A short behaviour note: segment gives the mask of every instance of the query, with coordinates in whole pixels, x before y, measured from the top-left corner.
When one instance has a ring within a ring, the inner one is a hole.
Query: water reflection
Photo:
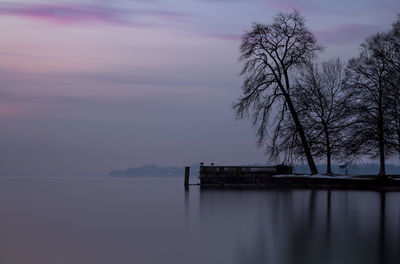
[[[206,190],[191,185],[189,192],[184,190],[181,179],[58,179],[0,180],[0,264],[38,263],[49,264],[89,263],[104,264],[112,263],[199,264],[308,263],[400,263],[400,214],[399,193],[393,193],[316,190]]]
[[[379,235],[380,233],[379,248],[379,257],[380,263],[386,263],[386,254],[385,250],[386,246],[386,238],[385,240],[386,234],[386,227],[385,223],[386,213],[386,193],[384,192],[380,192],[380,230]]]
[[[212,235],[225,237],[225,243],[229,244],[228,240],[235,241],[236,263],[370,263],[400,263],[399,244],[399,216],[400,208],[397,201],[400,197],[400,193],[392,193],[365,191],[309,190],[288,190],[256,191],[212,190],[202,189],[200,193],[200,211],[203,227],[214,231]]]

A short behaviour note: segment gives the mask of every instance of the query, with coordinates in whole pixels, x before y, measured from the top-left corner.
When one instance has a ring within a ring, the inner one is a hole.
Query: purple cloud
[[[55,23],[69,24],[82,23],[93,21],[102,22],[107,22],[119,24],[127,24],[136,26],[144,24],[137,21],[139,19],[145,17],[155,18],[162,21],[173,22],[186,22],[186,17],[184,14],[161,10],[140,10],[115,8],[98,4],[87,5],[81,4],[64,3],[52,4],[27,4],[29,3],[20,4],[0,3],[0,15],[7,16],[15,16],[33,19],[43,20]]]
[[[333,44],[339,45],[346,44],[363,41],[366,37],[379,31],[378,27],[373,25],[359,24],[340,24],[336,26],[326,30],[314,31],[319,41],[324,44]]]
[[[120,21],[121,15],[122,15],[120,10],[115,10],[96,7],[90,6],[92,7],[76,4],[2,4],[0,7],[0,15],[18,16],[36,19],[41,19],[59,23],[70,23],[83,22],[91,20],[104,21],[112,21],[110,22]]]
[[[206,34],[207,37],[218,39],[225,40],[236,41],[240,41],[241,39],[241,35],[239,34],[233,34],[215,33],[209,33],[211,34]]]
[[[269,2],[267,2],[267,5],[270,5],[275,8],[279,10],[291,11],[294,9],[302,11],[305,11],[318,9],[316,6],[311,4],[307,2],[295,0],[273,0]]]

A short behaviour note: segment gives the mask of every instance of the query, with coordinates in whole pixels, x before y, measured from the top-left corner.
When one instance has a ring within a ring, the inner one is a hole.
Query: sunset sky
[[[306,18],[309,29],[314,32],[325,49],[319,58],[324,59],[340,56],[344,61],[357,55],[359,45],[367,36],[389,28],[400,12],[400,2],[396,0],[360,0],[356,1],[286,0],[243,1],[237,0],[125,0],[17,1],[0,1],[0,159],[0,176],[104,176],[111,170],[153,163],[161,165],[188,165],[202,161],[220,164],[240,164],[266,162],[262,151],[255,146],[254,132],[247,120],[235,120],[231,104],[239,96],[241,84],[239,54],[240,36],[255,22],[269,23],[277,12],[299,10]]]

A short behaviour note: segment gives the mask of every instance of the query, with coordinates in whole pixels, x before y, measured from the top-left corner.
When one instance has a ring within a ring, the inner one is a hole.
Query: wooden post
[[[185,167],[185,173],[184,184],[186,190],[189,186],[189,179],[190,171],[190,167]]]

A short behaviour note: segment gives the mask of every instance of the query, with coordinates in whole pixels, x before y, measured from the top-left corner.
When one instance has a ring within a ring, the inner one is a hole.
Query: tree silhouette
[[[392,114],[393,123],[393,130],[396,131],[396,135],[397,139],[396,146],[397,151],[400,153],[400,16],[399,14],[397,21],[393,23],[392,27],[389,31],[385,32],[379,34],[381,45],[372,45],[371,48],[374,55],[382,60],[386,65],[386,69],[387,73],[384,77],[386,82],[391,86],[391,106],[392,106],[390,110]],[[381,48],[383,46],[386,48]]]
[[[240,60],[244,63],[241,75],[245,77],[242,89],[243,94],[233,106],[239,119],[250,115],[253,123],[257,130],[258,145],[267,144],[267,147],[274,146],[281,130],[287,114],[292,118],[312,175],[318,173],[303,127],[292,99],[292,75],[298,67],[303,65],[312,59],[317,51],[321,50],[313,34],[306,28],[304,19],[296,10],[291,13],[280,13],[276,16],[271,24],[253,24],[252,29],[244,34],[240,48],[241,54]]]
[[[350,83],[350,87],[356,95],[353,105],[354,112],[357,118],[357,122],[353,127],[350,136],[353,140],[348,145],[352,151],[370,155],[374,158],[379,156],[380,164],[379,176],[382,180],[386,178],[385,163],[386,156],[392,154],[395,148],[395,131],[393,128],[393,115],[394,87],[391,82],[392,77],[390,64],[383,54],[390,54],[390,47],[387,41],[387,36],[383,33],[379,33],[368,38],[361,45],[361,51],[358,57],[350,60],[348,65],[347,72]]]
[[[329,60],[320,64],[316,63],[312,63],[306,64],[300,72],[295,85],[292,97],[300,120],[303,126],[312,153],[314,157],[326,157],[327,168],[326,169],[326,174],[332,174],[331,163],[333,155],[338,160],[344,160],[350,158],[344,154],[343,148],[348,138],[348,130],[353,121],[353,114],[350,108],[353,94],[345,88],[348,84],[344,69],[346,69],[338,57],[336,60]],[[285,119],[285,128],[281,134],[281,140],[280,151],[291,152],[291,155],[300,156],[302,155],[301,143],[296,128],[291,119]]]

